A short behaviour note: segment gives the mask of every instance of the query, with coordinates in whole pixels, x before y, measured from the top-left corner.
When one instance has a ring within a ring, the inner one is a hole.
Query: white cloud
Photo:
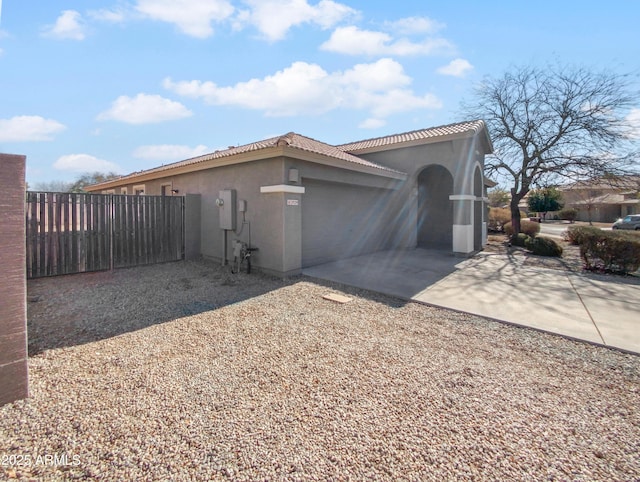
[[[108,9],[92,10],[88,12],[88,16],[96,20],[112,23],[121,23],[125,21],[128,15],[123,8],[118,7],[113,9]]]
[[[386,125],[386,121],[379,119],[373,118],[369,118],[359,124],[358,127],[364,129],[376,129],[382,127]]]
[[[290,28],[306,23],[316,24],[324,29],[330,28],[344,19],[356,15],[356,11],[346,5],[329,0],[323,0],[315,5],[311,5],[305,0],[247,0],[246,3],[250,6],[250,10],[242,11],[238,16],[236,26],[241,27],[246,24],[254,25],[269,41],[283,40]]]
[[[157,123],[166,121],[179,119],[191,116],[193,113],[180,103],[164,98],[159,95],[151,95],[140,93],[136,97],[120,96],[113,102],[111,108],[99,115],[97,120],[114,120],[132,124],[140,124]]]
[[[48,141],[53,140],[53,135],[66,129],[66,126],[52,119],[46,119],[40,116],[17,116],[10,119],[0,119],[0,141],[11,142],[40,141]]]
[[[453,60],[448,64],[437,69],[437,72],[443,75],[446,75],[458,77],[463,77],[470,71],[474,68],[467,60],[459,58]]]
[[[7,38],[11,36],[5,31],[1,29],[0,30],[0,39]],[[3,55],[4,51],[1,47],[0,50],[0,57]],[[1,7],[1,0],[0,1],[0,9]]]
[[[640,139],[640,108],[633,108],[627,116],[626,119],[631,128],[630,138],[635,139]]]
[[[106,172],[120,172],[120,167],[115,163],[97,158],[88,154],[71,154],[59,157],[54,164],[53,167],[59,170],[77,172],[93,172],[97,171]]]
[[[85,37],[85,26],[81,14],[74,10],[64,10],[57,19],[55,24],[44,30],[44,35],[53,38],[60,39],[83,40]]]
[[[145,16],[152,19],[174,24],[182,32],[190,36],[198,38],[207,38],[213,34],[212,22],[218,22],[228,18],[234,13],[234,8],[229,1],[225,0],[137,0],[136,10]]]
[[[374,56],[391,55],[398,56],[421,55],[433,55],[451,53],[454,49],[453,45],[444,38],[428,38],[419,42],[414,42],[405,38],[394,40],[390,34],[374,31],[362,30],[355,26],[339,27],[334,31],[329,39],[320,46],[322,50],[351,55],[365,55]]]
[[[133,154],[134,158],[161,161],[172,161],[186,159],[202,155],[212,151],[206,145],[199,145],[195,147],[192,147],[184,145],[174,145],[164,144],[162,145],[146,145],[138,147]]]
[[[268,116],[316,115],[340,108],[369,111],[378,119],[394,113],[413,110],[421,108],[434,109],[441,107],[441,101],[431,94],[417,96],[408,87],[412,79],[406,75],[401,65],[392,59],[385,58],[369,64],[359,64],[348,70],[329,73],[317,65],[304,62],[296,62],[284,69],[262,79],[254,79],[231,86],[221,87],[210,81],[203,82],[198,80],[175,82],[168,78],[163,82],[166,88],[180,95],[195,98],[200,98],[212,105],[233,105],[262,111]]]
[[[445,24],[438,22],[427,17],[409,17],[391,22],[386,22],[385,26],[389,29],[403,35],[426,34],[433,34],[445,28]]]

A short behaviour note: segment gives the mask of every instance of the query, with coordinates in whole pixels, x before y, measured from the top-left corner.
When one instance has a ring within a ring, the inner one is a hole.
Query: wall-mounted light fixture
[[[179,192],[179,190],[177,189],[171,189],[171,193],[174,194],[178,194]]]
[[[295,168],[290,168],[289,171],[289,182],[294,183],[299,183],[300,179],[299,170]]]

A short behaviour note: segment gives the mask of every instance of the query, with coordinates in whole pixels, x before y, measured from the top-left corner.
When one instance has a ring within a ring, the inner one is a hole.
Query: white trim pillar
[[[452,249],[454,253],[467,254],[474,252],[474,243],[473,204],[476,200],[476,196],[472,195],[463,195],[450,195],[449,198],[453,203],[453,213],[454,215],[452,231]]]

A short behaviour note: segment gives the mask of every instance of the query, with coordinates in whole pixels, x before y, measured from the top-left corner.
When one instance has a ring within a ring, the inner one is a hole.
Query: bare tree
[[[104,173],[100,172],[80,174],[75,181],[68,182],[57,180],[36,183],[34,187],[36,191],[57,192],[63,192],[84,193],[87,185],[93,184],[110,180],[120,177],[119,175],[113,172]]]
[[[511,191],[510,210],[515,234],[520,231],[520,215],[518,204],[532,188],[561,183],[563,177],[575,180],[590,178],[607,173],[621,175],[632,171],[637,155],[631,142],[632,128],[626,117],[639,98],[630,91],[630,77],[609,72],[595,72],[582,68],[569,68],[559,66],[547,68],[518,67],[499,78],[488,78],[476,88],[472,101],[463,103],[463,112],[467,117],[485,119],[496,151],[486,161],[487,175],[505,176]]]
[[[113,172],[104,173],[100,172],[95,172],[91,173],[86,173],[79,176],[73,184],[69,187],[70,192],[82,193],[85,192],[85,187],[89,185],[107,181],[120,177],[119,175]]]

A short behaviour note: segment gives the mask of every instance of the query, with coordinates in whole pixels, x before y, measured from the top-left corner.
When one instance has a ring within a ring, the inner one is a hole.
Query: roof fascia
[[[284,154],[288,157],[331,167],[339,168],[393,179],[404,180],[408,178],[407,174],[403,172],[383,169],[344,160],[321,154],[308,151],[290,146],[284,146]]]
[[[289,146],[274,146],[214,159],[186,164],[173,167],[158,168],[136,174],[132,174],[125,177],[88,186],[84,189],[90,192],[105,190],[131,184],[138,184],[153,180],[220,167],[245,163],[254,161],[271,159],[283,156],[316,163],[332,167],[350,170],[395,179],[404,180],[408,177],[406,173],[382,169],[347,161]]]

